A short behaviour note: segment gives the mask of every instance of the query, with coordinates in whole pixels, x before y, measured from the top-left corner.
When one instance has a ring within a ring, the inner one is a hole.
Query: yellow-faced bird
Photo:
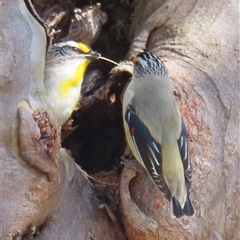
[[[69,119],[77,104],[80,94],[81,87],[85,72],[89,63],[93,60],[97,60],[101,55],[93,50],[89,47],[81,42],[69,41],[57,43],[52,48],[46,55],[45,73],[45,78],[44,83],[47,94],[48,101],[52,105],[53,111],[58,123],[59,128]]]

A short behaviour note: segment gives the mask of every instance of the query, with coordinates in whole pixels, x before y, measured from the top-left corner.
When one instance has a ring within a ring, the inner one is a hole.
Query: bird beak
[[[98,60],[101,56],[101,54],[95,51],[91,50],[86,56],[86,58],[88,58],[90,60]]]

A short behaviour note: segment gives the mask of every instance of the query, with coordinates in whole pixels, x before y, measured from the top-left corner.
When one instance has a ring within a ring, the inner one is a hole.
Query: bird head
[[[143,52],[131,58],[134,64],[133,75],[133,76],[137,76],[138,78],[145,75],[156,74],[160,76],[167,76],[168,74],[167,70],[165,66],[160,57],[159,57],[153,53],[149,52]]]
[[[81,42],[69,41],[65,41],[67,42],[63,42],[55,44],[49,51],[47,56],[48,60],[59,58],[68,58],[79,57],[81,56],[89,60],[90,61],[100,59],[98,58],[102,55],[101,54],[97,52],[92,50],[90,47],[85,44]]]
[[[94,51],[89,47],[81,42],[69,41],[54,44],[46,55],[45,70],[44,83],[48,99],[51,104],[59,126],[62,126],[67,120],[70,116],[76,106],[78,100],[80,95],[81,85],[83,81],[84,76],[89,63],[94,60],[98,60],[101,56],[100,54]]]

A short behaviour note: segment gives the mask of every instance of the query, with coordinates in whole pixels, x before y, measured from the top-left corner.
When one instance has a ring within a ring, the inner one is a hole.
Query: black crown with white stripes
[[[73,55],[84,54],[84,53],[80,51],[81,50],[77,48],[66,44],[67,45],[60,46],[56,44],[56,45],[52,47],[52,49],[47,53],[50,55],[55,58],[58,57],[62,57],[69,56]]]
[[[141,75],[145,75],[154,74],[161,76],[168,76],[168,72],[165,66],[160,57],[159,57],[153,53],[149,52],[143,52],[139,54],[138,53],[137,57],[134,62],[135,63],[135,67],[134,70],[138,77],[141,77]]]

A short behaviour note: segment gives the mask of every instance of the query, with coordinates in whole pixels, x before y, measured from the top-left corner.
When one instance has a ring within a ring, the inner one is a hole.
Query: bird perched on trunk
[[[177,218],[184,215],[191,216],[194,214],[194,209],[190,200],[190,195],[192,172],[191,160],[189,155],[188,144],[188,139],[185,125],[177,105],[173,96],[167,70],[159,57],[150,52],[143,52],[132,58],[134,65],[132,79],[125,92],[123,100],[123,119],[126,136],[131,150],[135,157],[146,170],[155,184],[170,202],[172,199],[173,213]]]
[[[77,104],[80,94],[81,86],[85,71],[89,63],[93,60],[98,59],[101,55],[98,53],[93,51],[86,45],[82,43],[78,43],[74,41],[69,41],[60,43],[54,45],[51,50],[47,53],[46,57],[45,72],[45,76],[44,83],[47,94],[48,100],[52,106],[54,114],[57,120],[57,121],[60,128],[70,117]]]

